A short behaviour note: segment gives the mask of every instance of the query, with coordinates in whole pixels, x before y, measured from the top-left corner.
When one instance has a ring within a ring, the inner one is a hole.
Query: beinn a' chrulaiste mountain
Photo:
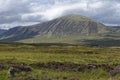
[[[96,21],[87,17],[73,14],[69,14],[71,15],[64,16],[50,21],[41,23],[39,24],[28,26],[18,27],[12,28],[10,29],[1,36],[1,41],[5,41],[9,42],[14,41],[24,42],[31,43],[81,43],[81,41],[91,39],[100,39],[107,36],[105,36],[108,32],[109,34],[112,30],[112,28],[108,27],[103,24]]]

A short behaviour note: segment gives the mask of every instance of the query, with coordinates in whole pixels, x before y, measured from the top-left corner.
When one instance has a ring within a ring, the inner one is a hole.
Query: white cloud
[[[58,5],[55,5],[51,8],[47,10],[44,12],[43,13],[43,17],[49,20],[50,20],[63,15],[63,13],[69,10],[79,9],[83,9],[86,10],[87,8],[87,4],[83,3],[76,3],[72,4],[68,4],[60,5],[62,4]]]
[[[0,26],[2,27],[0,29],[6,29],[13,28],[13,24],[15,26],[26,26],[36,24],[39,22],[26,22],[28,23],[24,22],[12,22],[14,23],[10,23],[2,24]]]
[[[92,9],[98,9],[102,7],[103,7],[103,3],[99,1],[95,2],[94,2],[90,4],[88,4],[88,7]]]
[[[44,19],[50,20],[63,15],[63,13],[69,10],[80,9],[86,10],[87,9],[87,5],[84,1],[84,4],[83,1],[77,2],[79,3],[74,3],[72,4],[68,2],[67,4],[67,1],[64,3],[57,1],[56,1],[54,5],[50,6],[52,5],[45,5],[47,6],[43,5],[38,5],[37,3],[31,4],[32,6],[31,12],[32,10],[33,12],[34,13],[24,14],[28,17],[32,15],[35,16],[33,15],[40,16],[40,15],[44,17],[41,18]]]

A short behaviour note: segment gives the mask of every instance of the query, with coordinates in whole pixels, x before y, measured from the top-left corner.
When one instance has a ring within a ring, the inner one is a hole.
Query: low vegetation
[[[65,45],[61,44],[63,45],[47,44],[25,44],[11,43],[13,44],[7,43],[0,43],[0,80],[60,80],[58,79],[63,80],[119,80],[120,78],[120,47],[118,46],[108,47],[88,46],[83,46]],[[11,77],[10,74],[7,73],[12,66],[15,69],[15,73],[14,77]]]

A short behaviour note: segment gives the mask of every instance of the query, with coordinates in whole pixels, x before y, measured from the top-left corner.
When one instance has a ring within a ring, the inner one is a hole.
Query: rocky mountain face
[[[106,27],[102,24],[92,20],[86,17],[77,15],[67,15],[69,16],[65,16],[51,21],[47,22],[37,25],[35,25],[37,26],[33,28],[36,28],[38,30],[39,34],[47,34],[58,35],[56,34],[63,35],[89,35],[93,34],[102,33],[103,29],[104,31]]]

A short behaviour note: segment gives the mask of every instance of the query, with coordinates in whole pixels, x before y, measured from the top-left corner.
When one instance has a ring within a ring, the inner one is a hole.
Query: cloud
[[[14,23],[9,23],[1,24],[1,27],[0,28],[3,29],[7,29],[8,31],[9,28],[13,28],[13,24],[14,26],[14,27],[22,25],[23,26],[25,26],[37,24],[37,22],[26,22],[28,23],[24,22],[12,22]]]
[[[84,3],[82,3],[78,2],[80,3],[66,4],[56,4],[49,9],[42,13],[43,17],[44,18],[50,20],[60,16],[64,15],[65,12],[76,9],[82,9],[86,10],[87,5]]]
[[[69,14],[78,14],[90,17],[91,18],[96,19],[96,20],[106,24],[111,24],[120,25],[119,20],[120,22],[120,1],[118,0],[1,0],[0,3],[0,25],[3,29],[5,26],[5,25],[9,28],[8,24],[9,24],[14,27],[14,26],[27,24],[28,23],[34,23],[51,20],[58,17]]]

